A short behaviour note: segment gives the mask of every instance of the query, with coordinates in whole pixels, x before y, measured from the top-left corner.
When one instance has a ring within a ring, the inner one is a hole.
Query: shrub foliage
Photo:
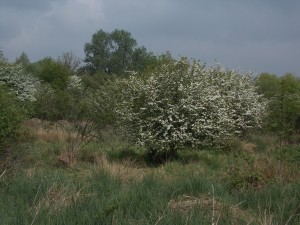
[[[291,141],[294,135],[300,132],[300,79],[296,77],[292,74],[287,74],[281,77],[266,73],[264,73],[257,77],[256,82],[259,92],[262,93],[269,102],[268,107],[268,117],[265,122],[265,126],[267,130],[273,132],[281,137],[286,140]]]
[[[5,86],[0,85],[0,153],[2,152],[3,148],[8,146],[13,139],[17,137],[19,127],[20,127],[21,123],[24,118],[24,113],[18,102],[18,99],[4,87]]]

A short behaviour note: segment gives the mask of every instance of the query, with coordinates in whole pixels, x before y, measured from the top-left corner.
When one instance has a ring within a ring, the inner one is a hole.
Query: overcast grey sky
[[[13,62],[24,50],[32,62],[47,56],[56,57],[67,51],[71,50],[79,57],[84,58],[83,48],[85,43],[90,41],[93,33],[100,29],[110,32],[115,29],[123,29],[131,33],[140,45],[144,45],[148,50],[158,54],[169,51],[176,57],[183,56],[196,58],[212,65],[216,61],[231,69],[250,70],[256,73],[269,72],[281,75],[289,71],[300,77],[300,0],[161,0],[0,0],[0,46],[8,59]]]

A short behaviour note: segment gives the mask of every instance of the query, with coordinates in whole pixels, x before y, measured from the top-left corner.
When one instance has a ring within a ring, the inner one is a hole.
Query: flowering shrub
[[[162,152],[171,154],[176,153],[179,148],[185,145],[193,146],[198,145],[220,145],[225,140],[236,135],[240,135],[245,131],[260,125],[265,109],[265,103],[260,100],[260,95],[257,94],[252,77],[248,74],[242,74],[238,72],[222,69],[220,66],[208,68],[195,61],[191,63],[187,60],[183,59],[176,62],[169,61],[160,66],[148,76],[132,76],[128,79],[123,81],[124,88],[123,93],[124,98],[119,106],[117,110],[121,118],[122,123],[126,129],[129,136],[138,143],[147,147],[148,150],[157,153]]]
[[[30,74],[28,74],[20,64],[14,65],[16,64],[10,64],[6,62],[2,61],[0,61],[0,85],[4,84],[9,87],[11,91],[15,92],[18,98],[24,101],[24,100],[35,101],[35,94],[37,91],[38,87],[40,83],[39,79]]]
[[[81,91],[83,90],[83,86],[82,79],[77,75],[73,75],[68,78],[67,89],[72,90],[72,89],[74,90],[78,89],[77,90]]]

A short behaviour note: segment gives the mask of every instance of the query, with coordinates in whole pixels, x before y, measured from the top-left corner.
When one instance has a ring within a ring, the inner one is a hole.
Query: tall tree
[[[85,60],[83,60],[87,63],[87,67],[90,72],[94,72],[98,70],[103,71],[105,71],[106,67],[108,67],[108,63],[110,56],[110,37],[109,39],[110,34],[103,31],[104,30],[100,30],[93,34],[91,42],[85,44],[84,49],[86,56]]]
[[[66,88],[68,83],[69,78],[71,75],[71,71],[64,65],[59,62],[56,61],[49,57],[43,59],[36,63],[35,64],[35,74],[43,81],[50,84],[54,89],[58,89],[62,90]]]
[[[86,56],[85,60],[84,60],[87,64],[86,68],[92,73],[99,71],[104,71],[113,73],[120,74],[128,70],[144,68],[143,64],[147,64],[146,62],[150,62],[149,58],[150,59],[154,57],[152,53],[147,53],[146,48],[144,47],[137,47],[137,43],[130,33],[124,30],[119,30],[117,29],[112,32],[108,33],[102,30],[97,31],[92,37],[91,43],[85,43],[84,49]],[[138,62],[139,66],[135,66]]]
[[[147,49],[143,46],[135,49],[132,56],[132,63],[130,69],[130,70],[137,71],[142,71],[148,67],[157,64],[157,57],[151,52],[147,52]]]
[[[282,77],[278,77],[275,75],[264,73],[257,77],[256,82],[258,89],[259,93],[264,95],[269,101],[268,108],[268,117],[265,122],[267,128],[276,133],[282,137],[287,140],[291,139],[294,134],[300,131],[300,80],[292,74],[286,74]]]

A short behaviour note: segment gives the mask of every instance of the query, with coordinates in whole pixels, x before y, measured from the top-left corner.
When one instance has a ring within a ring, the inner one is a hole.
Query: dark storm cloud
[[[148,34],[154,35],[158,34],[164,36],[176,37],[189,36],[209,40],[222,40],[231,37],[234,41],[245,40],[264,40],[269,38],[274,39],[298,39],[300,30],[296,22],[300,18],[299,9],[299,4],[294,4],[288,8],[297,9],[286,14],[281,8],[273,6],[269,1],[259,4],[254,4],[250,1],[242,1],[231,0],[227,1],[189,1],[185,2],[181,1],[160,1],[162,2],[153,1],[152,5],[140,6],[133,9],[131,5],[125,3],[120,6],[116,6],[116,1],[104,2],[106,15],[112,16],[109,20],[109,26],[114,25],[118,25],[130,27],[134,30],[140,29]]]
[[[300,67],[297,60],[300,56],[300,29],[297,24],[300,19],[300,0],[254,0],[250,1],[242,0],[189,0],[185,1],[177,0],[68,0],[61,1],[55,0],[41,1],[37,0],[21,1],[13,0],[2,0],[0,4],[0,44],[9,58],[13,59],[24,50],[35,60],[48,55],[55,56],[59,55],[64,51],[73,50],[83,57],[83,47],[85,42],[89,42],[93,33],[100,29],[111,31],[115,29],[124,29],[130,32],[140,45],[145,45],[147,49],[159,54],[168,50],[172,52],[174,56],[185,56],[192,57],[209,62],[219,61],[231,67],[238,67],[253,70],[258,72],[267,71],[279,74],[290,71],[300,74]]]
[[[262,0],[246,1],[238,0],[198,1],[194,0],[186,1],[175,0],[155,1],[143,1],[143,5],[139,0],[124,1],[120,4],[118,0],[104,1],[105,16],[110,15],[103,25],[106,29],[121,28],[129,30],[138,41],[155,52],[170,50],[176,56],[184,56],[193,57],[210,62],[219,61],[231,67],[239,67],[252,70],[257,72],[268,71],[280,74],[291,71],[299,74],[300,68],[297,61],[299,57],[300,39],[300,29],[296,22],[300,20],[300,2],[296,1]]]
[[[56,57],[66,51],[72,50],[82,56],[82,51],[84,43],[92,34],[98,26],[94,25],[99,23],[101,18],[101,1],[95,0],[61,0],[43,2],[49,6],[38,10],[34,10],[28,6],[27,8],[17,8],[15,4],[10,4],[10,8],[0,8],[0,26],[1,30],[0,39],[0,46],[2,46],[4,53],[10,60],[14,60],[18,56],[24,51],[29,55],[30,59],[37,60],[47,56]],[[28,4],[33,4],[34,2],[27,1]]]
[[[175,1],[154,1],[150,4],[138,4],[138,1],[129,1],[135,3],[135,7],[127,1],[120,5],[115,0],[104,3],[105,11],[108,18],[106,25],[108,27],[125,27],[142,36],[146,36],[151,37],[155,36],[174,38],[189,37],[202,40],[221,41],[227,44],[233,44],[246,42],[270,40],[298,40],[300,31],[296,22],[299,18],[299,3],[292,6],[288,14],[278,6],[273,6],[269,1],[259,4],[253,4],[252,2],[240,3],[244,1],[189,1],[185,2]]]

